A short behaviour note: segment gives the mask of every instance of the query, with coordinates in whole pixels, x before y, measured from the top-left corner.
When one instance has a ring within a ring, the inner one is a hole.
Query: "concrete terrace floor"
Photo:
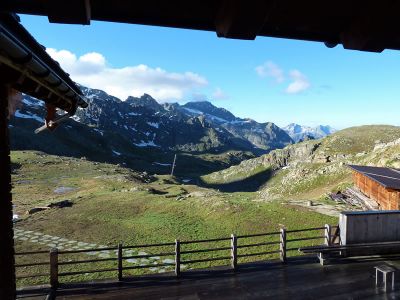
[[[396,286],[393,292],[389,286],[386,293],[382,287],[375,287],[375,274],[374,265],[389,264],[400,269],[400,257],[373,257],[358,259],[354,258],[339,261],[327,266],[321,266],[315,257],[290,258],[286,266],[278,262],[269,262],[241,265],[239,271],[235,273],[231,270],[225,268],[203,271],[186,271],[180,280],[169,274],[130,279],[120,283],[113,281],[105,281],[92,283],[72,284],[63,284],[56,293],[56,299],[133,299],[137,300],[152,299],[163,299],[167,300],[178,299],[192,300],[199,299],[323,299],[400,299],[400,274],[395,278]],[[28,288],[19,291],[19,299],[44,299],[48,293],[48,289]]]

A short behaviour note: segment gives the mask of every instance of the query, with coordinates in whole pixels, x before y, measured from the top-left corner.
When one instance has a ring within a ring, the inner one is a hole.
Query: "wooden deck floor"
[[[400,257],[383,258],[373,257],[361,260],[353,259],[327,266],[318,265],[316,258],[291,259],[286,266],[275,262],[261,263],[244,266],[236,273],[223,268],[211,271],[186,272],[182,278],[178,280],[169,275],[131,280],[122,283],[114,282],[100,282],[89,284],[64,285],[57,292],[56,299],[133,299],[137,300],[152,299],[184,299],[188,300],[197,299],[325,299],[400,299],[400,271],[396,278],[396,288],[393,292],[389,287],[386,294],[382,287],[375,287],[375,279],[374,266],[387,263],[400,269]],[[29,289],[18,292],[21,299],[44,299],[48,291],[44,290]]]

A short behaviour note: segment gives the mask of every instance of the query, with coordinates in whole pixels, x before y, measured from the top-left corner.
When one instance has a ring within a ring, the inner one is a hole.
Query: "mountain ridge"
[[[319,139],[329,135],[335,133],[337,130],[332,127],[328,125],[318,125],[314,127],[308,126],[300,125],[296,123],[290,123],[290,124],[282,128],[293,140],[295,143],[300,142],[305,140],[314,139]]]
[[[140,97],[129,97],[124,101],[108,94],[101,90],[80,86],[89,104],[88,108],[78,110],[72,118],[64,123],[54,132],[45,132],[34,136],[33,131],[44,123],[45,107],[41,101],[24,94],[23,105],[16,113],[10,124],[12,138],[11,143],[12,149],[21,150],[38,150],[53,154],[79,157],[84,156],[96,160],[113,162],[139,166],[144,171],[167,173],[168,168],[154,168],[154,163],[168,164],[175,153],[185,154],[189,165],[180,167],[189,169],[193,161],[202,166],[206,166],[208,171],[226,167],[230,164],[235,164],[244,159],[264,154],[276,149],[282,148],[294,142],[287,133],[272,122],[259,123],[253,120],[238,118],[224,108],[219,108],[208,102],[189,102],[183,105],[176,103],[158,103],[151,95],[145,94]]]

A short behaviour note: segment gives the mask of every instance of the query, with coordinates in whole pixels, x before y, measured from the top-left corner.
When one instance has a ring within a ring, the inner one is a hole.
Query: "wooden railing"
[[[237,235],[233,234],[229,237],[200,240],[194,240],[184,241],[176,240],[170,243],[149,244],[126,246],[120,243],[115,247],[96,248],[92,249],[62,251],[54,248],[49,251],[35,251],[16,253],[18,257],[49,254],[49,259],[35,262],[15,265],[17,269],[42,266],[49,267],[49,272],[39,272],[35,274],[18,276],[17,279],[48,277],[50,284],[54,289],[58,286],[60,277],[79,275],[85,275],[93,273],[115,272],[119,281],[125,278],[124,271],[130,270],[166,267],[173,267],[177,277],[182,275],[182,266],[208,262],[223,261],[236,271],[241,259],[252,257],[258,257],[258,261],[268,260],[272,255],[278,255],[282,263],[286,263],[288,252],[296,251],[295,257],[299,255],[298,248],[304,245],[304,241],[320,241],[325,244],[331,244],[331,231],[338,226],[325,225],[324,227],[320,227],[290,230],[283,228],[280,231],[247,235]],[[70,260],[66,260],[62,258],[68,255],[97,253],[102,251],[113,251],[116,257]],[[173,262],[133,265],[124,265],[124,261],[131,259],[146,259],[155,257],[174,257]],[[76,266],[82,264],[111,263],[113,267],[74,271],[64,271],[60,269],[70,266]],[[159,252],[148,254],[126,255],[126,250],[160,248],[165,249],[171,249],[171,251]],[[203,258],[203,254],[216,253],[217,256]],[[251,239],[262,238],[262,242],[247,242]],[[309,232],[319,232],[315,235],[308,236]],[[210,243],[213,247],[201,247]],[[200,247],[193,249],[189,246]],[[271,241],[266,239],[275,239]]]

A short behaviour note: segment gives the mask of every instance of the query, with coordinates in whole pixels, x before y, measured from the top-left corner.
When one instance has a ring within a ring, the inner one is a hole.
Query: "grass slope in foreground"
[[[21,216],[21,220],[14,225],[17,229],[33,231],[77,241],[113,246],[122,241],[126,244],[141,244],[167,242],[172,242],[177,238],[181,240],[203,239],[219,237],[229,237],[231,233],[246,234],[275,231],[284,226],[289,229],[322,226],[326,223],[335,224],[338,219],[310,211],[306,208],[289,205],[278,201],[270,202],[258,202],[256,193],[248,192],[227,193],[191,185],[180,184],[175,178],[164,176],[145,177],[150,183],[144,182],[142,174],[129,169],[109,164],[95,163],[85,160],[47,155],[39,152],[27,151],[13,151],[12,156],[15,212]],[[72,207],[46,210],[29,215],[24,214],[28,209],[68,198],[74,203]],[[49,250],[49,246],[39,245],[26,241],[16,240],[17,252],[39,249]],[[68,280],[84,280],[98,278],[108,274],[94,274],[86,277],[76,276]],[[229,261],[192,265],[188,267],[203,267],[216,264],[228,264]],[[263,242],[262,239],[254,238],[245,241],[249,243]],[[278,256],[251,257],[254,261]],[[67,191],[63,193],[56,193],[61,186]],[[213,245],[193,245],[194,249]],[[271,248],[254,249],[255,252],[266,251]],[[41,282],[29,280],[21,283],[26,284]]]

